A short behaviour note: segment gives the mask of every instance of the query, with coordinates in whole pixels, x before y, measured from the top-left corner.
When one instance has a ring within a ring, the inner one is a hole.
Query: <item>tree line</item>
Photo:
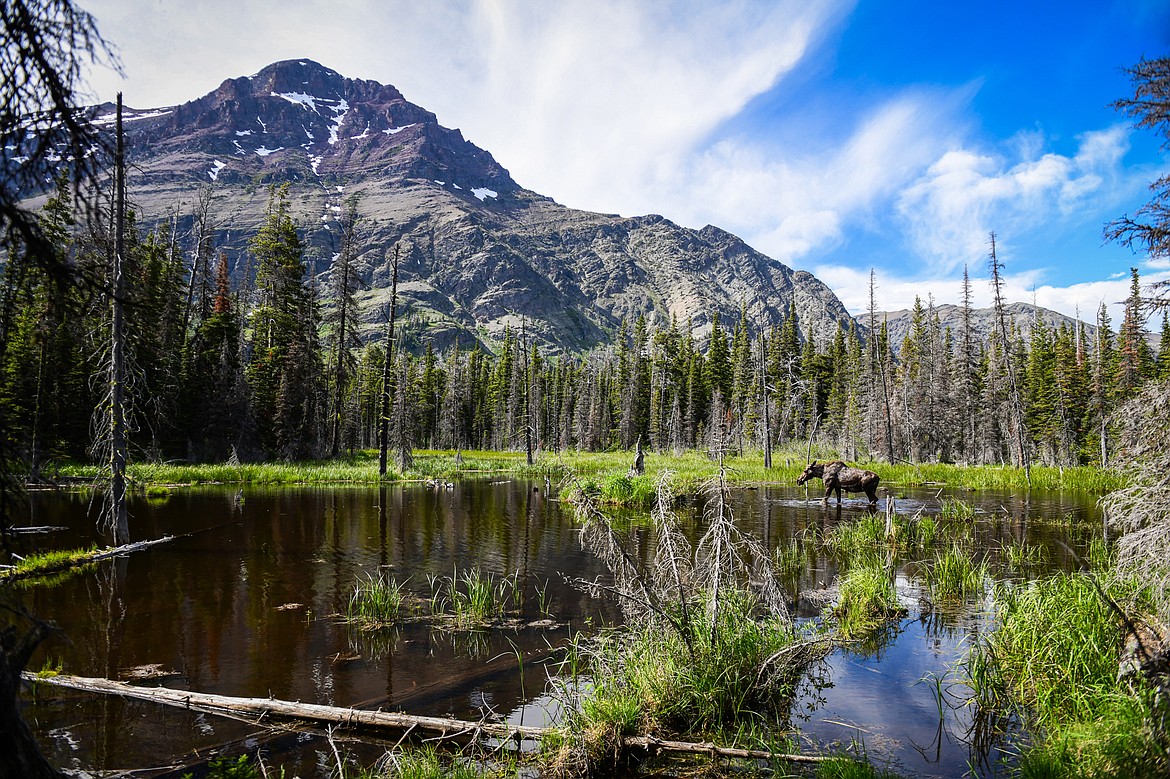
[[[877,315],[872,290],[867,326],[843,325],[824,344],[805,339],[794,307],[779,326],[758,332],[744,314],[725,323],[716,316],[706,341],[696,341],[689,322],[652,326],[644,319],[623,323],[609,344],[578,355],[550,355],[521,328],[507,331],[492,352],[479,345],[435,353],[423,319],[407,320],[388,362],[383,338],[365,344],[359,325],[357,257],[363,250],[357,202],[351,201],[341,218],[341,249],[320,279],[309,274],[305,243],[290,213],[286,190],[273,189],[263,222],[247,247],[249,278],[233,286],[227,256],[216,250],[209,191],[200,196],[190,234],[179,236],[174,218],[141,230],[132,214],[125,229],[126,319],[132,454],[135,459],[221,461],[228,458],[297,460],[336,457],[377,446],[383,418],[403,468],[413,448],[557,450],[630,448],[751,450],[812,438],[851,459],[1070,464],[1107,462],[1111,413],[1152,378],[1170,376],[1170,328],[1164,314],[1159,350],[1150,348],[1137,270],[1116,334],[1102,304],[1092,335],[1079,325],[1049,328],[1038,316],[1026,330],[1012,320],[988,336],[978,336],[972,320],[970,279],[964,274],[959,327],[943,327],[931,301],[915,301],[908,335],[896,345]],[[37,473],[49,462],[91,458],[100,444],[108,344],[110,235],[75,223],[68,188],[62,188],[41,209],[38,219],[57,260],[72,265],[91,285],[61,284],[35,248],[13,243],[0,286],[0,396],[12,443]]]

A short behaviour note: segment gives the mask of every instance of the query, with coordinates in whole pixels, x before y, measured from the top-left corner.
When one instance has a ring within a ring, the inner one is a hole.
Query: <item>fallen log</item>
[[[623,738],[623,745],[627,748],[639,748],[649,752],[662,751],[695,754],[702,754],[746,759],[775,760],[797,763],[818,763],[832,758],[819,755],[806,755],[787,753],[775,753],[770,751],[719,746],[710,742],[686,742],[660,739],[653,736],[628,736]]]
[[[177,536],[167,536],[157,539],[131,543],[90,552],[81,552],[70,558],[61,560],[53,565],[39,567],[35,570],[22,570],[17,567],[8,567],[0,570],[0,581],[10,581],[47,576],[95,562],[124,555],[174,540]]]
[[[41,677],[27,672],[22,677],[27,681],[89,692],[114,695],[237,717],[242,714],[252,715],[259,721],[283,719],[369,729],[414,730],[437,734],[439,739],[450,738],[488,736],[502,739],[539,738],[549,732],[548,728],[511,725],[503,723],[476,722],[449,718],[420,716],[377,710],[364,710],[270,699],[235,697],[158,687],[141,687],[107,679],[62,675]]]
[[[26,681],[94,693],[115,695],[240,719],[247,714],[250,722],[276,727],[279,721],[295,721],[345,727],[436,734],[432,740],[457,740],[470,741],[485,736],[502,740],[539,739],[556,729],[415,715],[377,710],[364,710],[270,699],[235,697],[158,687],[141,687],[107,679],[66,675],[44,676],[25,671],[22,676]],[[762,750],[722,747],[709,742],[688,742],[660,739],[653,736],[628,736],[623,738],[623,748],[652,752],[674,752],[746,759],[775,760],[797,763],[815,763],[830,759],[824,756],[778,753]]]

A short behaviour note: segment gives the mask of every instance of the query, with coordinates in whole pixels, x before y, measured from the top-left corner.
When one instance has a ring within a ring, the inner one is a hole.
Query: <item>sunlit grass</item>
[[[1165,733],[1151,724],[1149,716],[1155,705],[1152,691],[1139,683],[1132,687],[1118,680],[1118,660],[1123,636],[1115,613],[1101,596],[1089,573],[1061,574],[1025,585],[1001,585],[995,589],[1000,626],[972,651],[964,667],[977,704],[986,711],[1015,714],[1038,736],[1020,759],[1022,776],[1087,776],[1137,777],[1165,775],[1170,763]],[[1111,598],[1133,605],[1137,591],[1130,586],[1111,589]]]
[[[406,598],[403,586],[392,577],[388,579],[380,576],[368,575],[356,583],[347,604],[346,620],[361,627],[372,628],[390,625],[399,621],[404,614]]]
[[[937,555],[926,567],[926,579],[932,599],[936,601],[958,600],[976,595],[981,592],[989,574],[986,564],[982,562],[976,562],[971,550],[955,542]]]
[[[905,613],[899,603],[891,574],[882,565],[869,564],[852,566],[839,582],[839,600],[833,611],[838,630],[843,637],[849,639],[863,638],[884,625],[890,620]]]
[[[378,476],[378,456],[375,450],[364,450],[335,460],[291,463],[277,462],[232,464],[132,463],[129,477],[137,484],[282,484],[377,483],[386,480],[454,479],[468,474],[497,473],[531,477],[545,476],[556,482],[569,472],[585,477],[603,474],[625,474],[635,460],[633,451],[591,452],[539,452],[532,466],[527,465],[525,452],[468,450],[454,451],[415,450],[413,468],[402,474],[392,471],[384,478]],[[957,488],[1019,490],[1028,486],[1023,469],[1007,466],[968,466],[936,463],[913,465],[862,460],[852,464],[878,472],[885,487],[935,485]],[[776,449],[772,468],[764,469],[762,452],[749,450],[740,455],[724,458],[730,480],[740,483],[770,483],[793,484],[806,464],[807,451],[802,445]],[[1066,490],[1099,495],[1121,485],[1116,472],[1087,466],[1061,468],[1038,466],[1031,468],[1031,488],[1046,490]],[[664,468],[673,472],[678,492],[694,491],[718,471],[718,461],[704,452],[689,449],[679,454],[645,452],[645,471],[651,482]],[[66,463],[57,470],[62,477],[98,478],[98,466]],[[814,459],[839,459],[829,450],[813,450]]]
[[[58,550],[32,553],[19,560],[14,559],[12,568],[0,569],[0,581],[41,577],[59,572],[82,565],[100,552],[95,544],[86,549]]]

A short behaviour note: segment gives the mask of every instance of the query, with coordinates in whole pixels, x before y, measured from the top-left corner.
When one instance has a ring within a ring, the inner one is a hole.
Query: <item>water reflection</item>
[[[68,639],[41,650],[62,662],[65,671],[224,694],[382,708],[473,718],[485,711],[539,725],[555,715],[555,705],[534,686],[562,643],[580,628],[619,620],[619,609],[564,584],[565,577],[604,578],[604,566],[582,550],[571,516],[538,482],[481,480],[456,483],[450,491],[405,484],[374,488],[251,488],[238,501],[235,489],[179,489],[165,503],[140,501],[132,507],[134,537],[180,536],[175,540],[26,594],[31,609],[58,622]],[[867,644],[835,653],[825,662],[823,680],[802,687],[801,739],[820,746],[863,740],[869,753],[887,758],[911,775],[959,776],[982,760],[984,776],[994,774],[996,761],[972,750],[987,723],[971,721],[972,706],[938,711],[940,683],[952,700],[964,699],[948,669],[987,628],[985,603],[974,601],[924,616],[913,609],[924,594],[912,562],[895,577],[900,599],[912,613]],[[246,724],[114,699],[42,690],[28,711],[57,765],[91,771],[160,765],[243,739],[262,739],[270,751],[284,753],[292,771],[311,777],[323,744],[314,737],[259,735]],[[959,521],[999,578],[1023,578],[1077,566],[1075,555],[1102,531],[1093,500],[1056,494],[910,492],[897,498],[898,513],[940,518],[944,499],[958,497],[977,506],[976,516]],[[358,576],[391,574],[421,600],[430,596],[429,580],[474,567],[496,577],[518,576],[521,628],[453,632],[419,620],[376,632],[358,631],[339,620]],[[813,543],[838,525],[874,511],[861,500],[826,507],[796,488],[774,487],[735,491],[733,509],[737,524],[773,549],[792,549],[791,595],[831,585],[840,564]],[[88,545],[96,540],[84,493],[36,493],[29,504],[34,524],[67,526],[50,539],[60,549]],[[625,528],[630,547],[644,563],[654,552],[654,534],[636,516]],[[681,517],[693,543],[703,530],[699,499]],[[539,626],[547,611],[556,617],[553,626]]]

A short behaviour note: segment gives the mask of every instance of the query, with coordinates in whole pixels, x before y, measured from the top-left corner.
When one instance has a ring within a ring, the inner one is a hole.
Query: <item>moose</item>
[[[877,502],[876,491],[881,477],[872,471],[851,467],[840,461],[820,463],[813,460],[797,479],[797,485],[802,485],[814,477],[822,479],[825,489],[823,503],[827,505],[830,496],[835,490],[838,504],[842,501],[841,493],[843,489],[850,493],[864,492],[868,498],[871,505]]]

